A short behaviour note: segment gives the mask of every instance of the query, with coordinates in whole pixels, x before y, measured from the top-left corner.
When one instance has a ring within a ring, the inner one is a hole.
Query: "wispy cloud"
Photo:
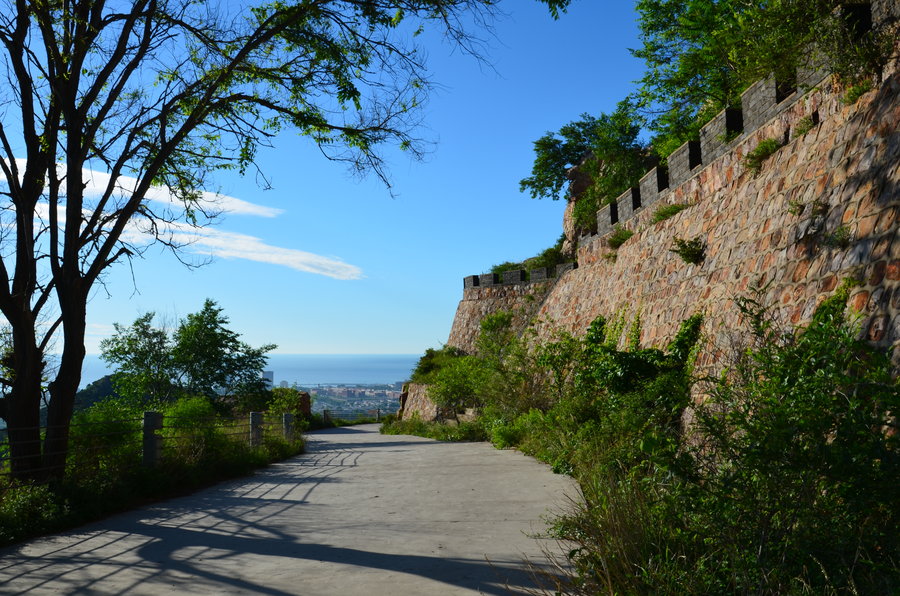
[[[274,246],[255,236],[209,227],[196,227],[180,222],[157,222],[160,227],[157,231],[161,237],[167,237],[177,244],[184,245],[186,250],[196,254],[229,259],[240,259],[286,267],[299,271],[344,280],[362,279],[363,273],[361,269],[336,257],[329,257],[298,249]],[[267,217],[275,217],[283,212],[278,209],[258,205],[233,197],[203,191],[201,200],[209,201],[210,205],[226,213]],[[148,245],[153,239],[145,222],[133,219],[124,231],[122,240],[135,245]],[[110,179],[110,174],[85,169],[86,193],[90,196],[97,196],[103,192]],[[149,200],[174,204],[177,200],[164,188],[156,187],[147,195]],[[130,177],[119,177],[116,194],[120,197],[127,197],[138,181]],[[46,221],[49,208],[45,203],[37,207],[38,215]],[[22,160],[18,160],[20,171],[24,169]],[[58,215],[64,219],[64,211]]]
[[[229,214],[246,215],[265,217],[275,217],[283,213],[283,210],[256,204],[234,197],[218,193],[203,191],[199,199],[202,204]],[[91,196],[99,196],[105,191],[109,184],[111,176],[107,173],[86,169],[82,171],[86,184],[85,193]],[[166,187],[156,186],[147,191],[146,198],[152,201],[174,205],[179,202]],[[126,176],[119,176],[116,182],[119,196],[127,197],[131,195],[138,183],[137,178]]]
[[[300,271],[321,275],[342,280],[353,280],[362,278],[363,274],[360,268],[333,257],[328,257],[296,249],[278,247],[266,243],[259,238],[245,234],[210,228],[194,229],[181,225],[179,230],[173,232],[173,238],[180,242],[190,243],[191,250],[196,253],[229,259],[241,259],[283,266]]]
[[[224,194],[206,191],[202,191],[199,200],[207,208],[228,214],[257,216],[271,218],[282,214],[283,210],[254,203]],[[83,178],[86,185],[84,191],[87,197],[98,197],[104,193],[109,185],[112,176],[108,173],[90,169],[83,169]],[[132,194],[138,183],[138,179],[130,176],[121,175],[116,179],[114,195],[118,198],[127,198]],[[155,202],[173,205],[178,205],[179,201],[165,186],[153,186],[146,194],[147,199]],[[65,165],[61,163],[57,165],[58,174],[63,180],[60,191],[63,196],[66,192],[65,175]],[[18,170],[22,175],[25,170],[26,160],[18,158],[14,160]]]

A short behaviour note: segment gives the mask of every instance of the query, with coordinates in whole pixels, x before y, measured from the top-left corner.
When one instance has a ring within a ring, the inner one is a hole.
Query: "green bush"
[[[506,262],[492,266],[490,272],[496,274],[501,274],[507,271],[524,270],[528,271],[541,268],[546,268],[550,271],[557,265],[571,261],[572,257],[563,253],[562,248],[565,241],[565,236],[563,233],[554,245],[542,251],[537,255],[521,262]]]
[[[551,587],[563,593],[694,594],[895,594],[900,588],[900,485],[900,435],[894,414],[900,407],[898,385],[891,375],[890,356],[858,340],[858,328],[847,319],[844,310],[849,291],[846,285],[818,308],[811,324],[787,336],[772,322],[756,296],[738,300],[748,326],[746,347],[736,349],[732,368],[706,391],[709,400],[695,409],[691,435],[681,436],[680,412],[690,403],[687,370],[654,368],[659,355],[610,351],[609,343],[587,340],[597,360],[587,369],[567,405],[547,414],[535,437],[522,438],[521,446],[538,440],[543,448],[536,452],[560,470],[566,463],[580,482],[584,500],[554,522],[554,535],[572,545],[565,563],[572,572]],[[698,328],[690,324],[668,350],[674,360],[690,362]]]
[[[691,206],[686,204],[670,204],[659,206],[655,211],[652,218],[652,223],[658,223],[670,218],[679,213],[683,210]]]
[[[847,105],[852,105],[856,103],[862,95],[872,90],[873,86],[872,81],[867,79],[859,83],[851,86],[847,89],[843,98],[842,97],[842,102]]]
[[[487,435],[481,421],[466,421],[457,423],[426,422],[417,417],[410,420],[396,420],[382,424],[380,431],[382,434],[395,435],[411,435],[443,441],[462,442],[478,442],[487,440]]]
[[[607,243],[611,249],[616,250],[629,239],[634,235],[634,232],[618,224],[614,227],[613,231],[607,239]]]
[[[815,124],[812,117],[807,116],[800,119],[797,123],[794,130],[795,137],[800,137],[805,135],[814,128]]]
[[[464,352],[456,347],[446,345],[439,349],[428,348],[418,362],[411,376],[411,381],[417,383],[429,383],[431,376],[454,360],[464,355]]]
[[[46,485],[21,484],[13,483],[0,487],[0,545],[9,544],[28,537],[56,530],[61,526],[61,520],[67,515],[67,505]]]
[[[214,405],[206,398],[198,397],[169,402],[164,405],[163,457],[155,469],[142,466],[142,414],[147,405],[137,400],[112,399],[103,401],[76,413],[71,429],[69,455],[64,479],[51,485],[28,485],[7,481],[0,482],[0,545],[73,526],[117,512],[148,500],[176,495],[220,480],[245,474],[253,469],[303,451],[302,437],[290,443],[281,438],[281,426],[271,419],[258,447],[250,448],[247,441],[248,422],[245,418],[237,421],[216,417]]]
[[[777,140],[772,138],[768,138],[763,140],[752,150],[747,154],[744,160],[745,167],[752,172],[754,176],[758,175],[762,167],[763,162],[776,152],[781,146]]]
[[[851,229],[845,226],[840,226],[831,233],[825,236],[823,242],[829,248],[845,250],[852,244],[853,236]]]
[[[699,264],[705,259],[705,245],[699,238],[689,239],[684,239],[676,237],[673,240],[673,247],[670,251],[676,253],[685,263],[692,264]]]
[[[488,377],[490,373],[484,366],[483,361],[472,356],[464,356],[450,361],[443,367],[431,375],[427,391],[428,396],[436,405],[449,415],[456,419],[458,414],[467,408],[476,408],[482,405],[483,387],[489,382]]]

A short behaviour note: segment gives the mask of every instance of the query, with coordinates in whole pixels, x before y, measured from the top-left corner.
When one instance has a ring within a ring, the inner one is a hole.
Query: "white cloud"
[[[282,214],[283,210],[253,203],[231,196],[202,190],[200,200],[207,208],[229,214],[257,216],[271,218]],[[88,197],[98,197],[104,193],[109,184],[111,177],[110,173],[87,169],[83,169],[83,178],[86,185],[84,191]],[[119,198],[125,198],[131,195],[138,183],[138,179],[130,176],[120,175],[117,179],[114,195]],[[145,194],[148,200],[166,204],[177,205],[178,201],[166,187],[154,186]],[[14,161],[20,173],[24,173],[26,160],[18,158]],[[57,165],[59,177],[65,177],[65,165],[61,163]],[[66,189],[64,180],[60,192],[64,196]]]
[[[295,270],[329,277],[341,280],[355,280],[363,277],[362,269],[335,257],[328,257],[297,249],[274,246],[257,237],[210,227],[195,227],[179,222],[157,222],[160,227],[159,235],[185,246],[185,250],[198,254],[229,259],[241,259],[287,267]],[[214,202],[218,208],[226,212],[271,217],[277,216],[282,210],[257,205],[232,197],[207,192],[203,192],[203,198]],[[146,221],[132,220],[123,233],[122,240],[137,245],[148,245],[154,239],[147,230]],[[85,170],[86,192],[95,196],[103,191],[110,178],[109,174]],[[147,196],[150,200],[173,203],[173,199],[166,189],[156,188]],[[118,196],[127,197],[129,185],[132,190],[137,180],[129,177],[120,177]],[[39,204],[36,209],[38,216],[46,221],[49,211],[48,204]],[[63,210],[59,214],[60,224],[64,223],[65,214]]]
[[[173,237],[180,242],[189,242],[192,252],[229,259],[236,258],[288,267],[296,270],[344,280],[353,280],[363,278],[362,271],[359,267],[346,263],[338,258],[328,257],[300,250],[273,246],[256,237],[244,234],[209,228],[195,229],[183,226],[181,230],[173,233]]]
[[[242,215],[250,215],[264,217],[274,217],[281,214],[284,210],[260,205],[222,194],[203,191],[199,200],[205,205],[226,213]],[[85,193],[91,196],[99,196],[105,191],[110,181],[111,176],[107,173],[84,169],[83,173],[86,184]],[[169,204],[178,204],[177,200],[167,188],[159,186],[154,186],[145,194],[148,200]],[[138,179],[127,176],[119,176],[117,180],[118,195],[124,197],[129,196],[137,186]]]

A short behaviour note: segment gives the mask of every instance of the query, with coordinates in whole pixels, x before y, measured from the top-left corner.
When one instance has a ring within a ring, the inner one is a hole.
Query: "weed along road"
[[[375,424],[310,433],[308,454],[272,466],[251,477],[218,485],[189,496],[110,518],[70,532],[0,551],[0,592],[4,594],[164,594],[377,595],[514,594],[532,583],[523,558],[542,562],[542,547],[557,549],[555,541],[532,537],[544,530],[543,514],[558,510],[576,490],[570,479],[552,474],[548,467],[517,452],[495,450],[489,444],[442,443],[416,437],[380,435]]]

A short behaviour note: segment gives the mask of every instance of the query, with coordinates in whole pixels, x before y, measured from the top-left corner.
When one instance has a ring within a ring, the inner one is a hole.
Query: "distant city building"
[[[267,386],[270,387],[274,386],[274,371],[262,371],[262,378],[267,382]]]
[[[285,380],[282,380],[279,384],[280,387],[283,388],[287,388],[289,387],[289,383]]]

